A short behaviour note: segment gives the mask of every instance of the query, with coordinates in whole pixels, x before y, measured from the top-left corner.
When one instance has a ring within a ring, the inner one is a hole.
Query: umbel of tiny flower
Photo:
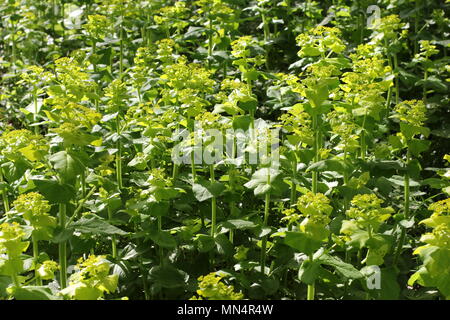
[[[192,297],[191,300],[201,300],[205,299],[210,300],[243,300],[243,294],[234,291],[234,287],[231,285],[227,285],[221,281],[224,277],[214,272],[205,276],[201,276],[198,278],[199,282],[197,293],[200,297]]]
[[[0,224],[0,260],[2,253],[6,253],[9,259],[13,260],[19,257],[22,252],[26,251],[29,245],[29,242],[24,242],[23,239],[26,235],[26,234],[22,226],[15,222],[11,223],[6,223]]]
[[[29,219],[33,216],[38,216],[48,214],[51,208],[48,201],[40,194],[35,192],[31,192],[29,193],[20,195],[14,202],[13,206],[17,212],[24,214],[25,219]]]
[[[0,137],[0,156],[3,156],[12,161],[17,160],[22,157],[26,157],[30,161],[35,161],[42,160],[48,151],[49,147],[45,139],[41,135],[37,135],[26,129],[19,129],[21,130],[5,131]]]
[[[103,298],[105,293],[112,293],[117,289],[118,279],[118,275],[109,275],[111,266],[108,260],[106,260],[106,256],[89,255],[87,259],[80,258],[75,268],[75,272],[70,277],[69,282],[69,286],[61,291],[61,294],[76,300],[95,300]]]
[[[419,127],[423,126],[423,125],[427,118],[426,115],[426,106],[422,100],[405,100],[398,104],[394,108],[394,114],[392,117],[398,119],[403,122]]]
[[[59,268],[59,266],[57,262],[50,260],[45,260],[38,268],[37,272],[39,276],[42,280],[53,280],[54,278],[54,274]]]
[[[391,215],[395,211],[390,207],[381,207],[381,205],[384,201],[380,199],[374,194],[359,194],[354,197],[351,202],[352,207],[346,211],[346,215],[351,218],[355,220],[356,222],[362,229],[371,228],[371,230],[376,231],[382,222],[386,221]]]

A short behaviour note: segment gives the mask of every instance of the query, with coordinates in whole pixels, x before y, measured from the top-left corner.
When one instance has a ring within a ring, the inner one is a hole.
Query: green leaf
[[[254,112],[257,108],[258,104],[258,100],[255,98],[254,97],[245,95],[245,96],[239,98],[239,101],[238,106],[243,110],[249,112]]]
[[[298,232],[286,232],[285,241],[284,239],[285,244],[293,248],[299,252],[309,255],[313,253],[318,249],[320,248],[322,242],[314,240],[308,237],[306,234]]]
[[[70,185],[66,184],[61,184],[55,180],[39,179],[32,179],[32,180],[36,187],[39,191],[49,202],[54,203],[67,203],[76,197],[76,192],[74,187]]]
[[[298,274],[298,279],[304,283],[310,285],[314,283],[317,278],[319,274],[320,268],[320,263],[317,261],[304,260],[299,269]]]
[[[63,298],[53,295],[50,289],[46,286],[24,286],[19,288],[15,288],[14,291],[13,295],[15,299],[20,300],[60,300]]]
[[[430,76],[426,79],[422,79],[416,82],[416,86],[426,86],[427,88],[431,88],[436,90],[436,91],[444,93],[447,92],[447,85],[440,79],[435,76]]]
[[[423,127],[415,126],[408,123],[402,122],[400,124],[400,129],[402,133],[406,138],[407,140],[411,140],[415,135],[420,134],[425,135],[423,136],[428,137],[430,133],[430,129]]]
[[[87,214],[77,221],[70,224],[69,227],[73,228],[81,233],[94,234],[120,235],[126,235],[126,232],[110,224],[102,218],[94,214]]]
[[[342,161],[330,159],[325,159],[327,160],[322,160],[314,163],[307,168],[305,172],[316,171],[320,171],[318,172],[325,171],[334,171],[339,173],[343,173],[347,171],[348,171],[348,169]]]
[[[211,198],[220,196],[226,188],[225,185],[219,182],[218,182],[203,181],[199,183],[195,183],[192,188],[195,197],[198,201],[202,202]]]
[[[233,128],[234,130],[238,130],[240,129],[246,131],[248,130],[252,121],[252,117],[247,115],[241,115],[243,116],[238,116],[234,117],[233,122]]]
[[[343,261],[339,258],[328,254],[323,254],[319,259],[320,263],[334,267],[336,271],[346,278],[349,279],[358,279],[363,278],[363,274],[359,271],[352,265]]]
[[[75,179],[78,175],[82,173],[85,167],[81,161],[72,155],[65,151],[62,151],[57,153],[50,156],[49,160],[52,164],[54,168],[59,174],[63,180],[67,181],[71,181]]]
[[[214,238],[209,235],[202,234],[198,234],[195,241],[197,245],[199,252],[208,252],[214,249],[216,243],[214,239]]]
[[[412,139],[413,140],[408,141],[408,147],[410,152],[415,156],[419,156],[420,154],[421,153],[429,149],[430,145],[431,145],[431,141],[424,140]]]
[[[306,97],[310,100],[310,104],[311,102],[313,108],[317,108],[321,106],[325,100],[327,100],[329,96],[328,86],[327,85],[317,86],[314,90],[310,89],[305,89]]]
[[[428,185],[432,188],[436,189],[440,189],[445,188],[448,184],[448,182],[441,180],[443,179],[433,178],[429,178],[424,180],[421,182],[421,185]]]
[[[222,223],[223,227],[230,229],[251,229],[257,227],[257,225],[251,221],[236,219],[238,220],[229,220]]]
[[[256,171],[252,176],[251,180],[244,185],[246,187],[250,189],[254,189],[254,193],[256,196],[263,195],[268,192],[272,189],[272,184],[275,180],[279,174],[279,171],[271,168],[263,168]]]
[[[217,252],[222,255],[229,256],[233,255],[234,251],[234,249],[233,245],[229,240],[224,234],[220,234],[215,237],[215,239]]]
[[[169,249],[173,249],[177,247],[177,243],[175,239],[169,232],[165,231],[158,231],[154,230],[156,231],[150,233],[149,236],[151,240],[155,242],[158,246]]]
[[[403,187],[404,187],[404,177],[398,176],[396,175],[391,178],[388,179],[390,182],[398,186]],[[417,187],[421,185],[416,181],[410,179],[409,182],[410,187]]]
[[[189,277],[187,273],[174,267],[170,265],[163,266],[156,266],[150,269],[149,274],[149,279],[156,284],[164,288],[176,288],[183,287],[187,282]]]

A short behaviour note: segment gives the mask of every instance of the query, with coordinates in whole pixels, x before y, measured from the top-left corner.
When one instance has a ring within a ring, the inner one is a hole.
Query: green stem
[[[406,171],[404,178],[404,217],[407,221],[410,217],[410,177],[408,171]],[[406,230],[403,226],[402,229],[401,234],[399,240],[399,241],[394,258],[393,262],[394,266],[396,266],[400,257],[406,237]],[[406,170],[408,170],[409,160],[410,162],[410,157],[409,150],[407,150],[406,160],[405,165]]]
[[[34,112],[33,117],[33,121],[35,125],[37,121],[38,107],[37,90],[34,86],[33,94]],[[34,127],[34,131],[36,135],[39,133],[39,128],[37,125]]]
[[[418,34],[419,24],[419,7],[420,3],[418,2],[421,0],[415,0],[415,6],[414,25],[414,33],[417,37]],[[414,42],[414,54],[415,56],[418,52],[418,42],[417,38]]]
[[[296,188],[295,179],[296,181],[297,164],[297,160],[295,158],[292,162],[292,179],[291,183],[292,183],[291,187],[290,198],[290,206],[293,207],[296,203],[297,199]]]
[[[112,253],[112,257],[115,259],[117,259],[117,240],[116,235],[112,235],[111,243]],[[112,219],[112,211],[108,206],[108,220],[111,221]]]
[[[398,61],[397,54],[394,54],[393,58],[394,62],[394,67],[395,79],[395,83],[396,101],[395,99],[397,105],[399,102],[399,84],[398,67]]]
[[[264,236],[262,240],[261,251],[261,272],[265,275],[266,255],[267,240],[267,236],[268,235]],[[265,196],[265,205],[264,218],[263,227],[267,226],[270,208],[270,192],[267,192]]]
[[[311,301],[315,299],[315,283],[308,285],[307,290],[307,300]]]
[[[93,61],[94,59],[93,67],[94,73],[97,73],[97,65],[95,61],[96,61],[96,42],[93,38],[92,41],[93,44],[92,47],[93,52],[92,56],[93,54]]]
[[[269,39],[270,33],[270,31],[269,26],[267,22],[267,18],[263,11],[261,11],[261,15],[263,24],[264,37],[265,57],[265,63],[266,69],[269,69],[269,47],[267,43]]]
[[[119,113],[116,118],[116,127],[117,133],[119,136],[117,143],[117,147],[116,166],[116,177],[119,190],[123,188],[122,171],[122,145],[120,141],[120,120]]]
[[[319,132],[318,119],[317,115],[313,115],[313,126],[315,134],[314,145],[314,154],[315,152],[314,158],[314,162],[318,162],[319,160],[320,139]],[[313,170],[312,175],[312,191],[313,193],[317,193],[318,189],[318,172]]]
[[[361,159],[364,161],[366,158],[367,148],[366,144],[365,125],[367,117],[367,110],[364,115],[362,126],[361,137]]]
[[[39,254],[38,241],[35,236],[36,235],[32,235],[33,254],[34,265],[35,267],[35,271],[36,285],[41,286],[42,284],[42,279],[39,277],[37,269]]]
[[[211,67],[211,62],[213,50],[213,22],[211,16],[209,19],[209,26],[208,45],[208,66]],[[210,12],[209,15],[211,14]]]
[[[212,215],[211,224],[212,222],[211,231],[211,236],[214,237],[215,237],[216,231],[216,226],[217,220],[216,222],[217,216],[217,200],[215,196],[213,196],[211,206],[212,204]],[[214,166],[212,163],[210,166],[210,177],[211,183],[214,183],[215,181],[215,177]]]
[[[4,208],[5,214],[10,211],[9,201],[6,186],[5,189],[1,192],[2,194],[2,200]],[[0,166],[0,183],[2,183],[4,182],[3,171],[2,173],[2,169]]]
[[[82,209],[85,202],[92,196],[96,189],[96,186],[94,186],[90,191],[79,203],[77,207],[72,215],[66,223],[66,227],[70,225],[71,222],[75,219]]]
[[[20,283],[17,273],[14,272],[12,276],[11,277],[11,278],[13,282],[15,287],[19,288],[21,286]]]
[[[349,176],[347,170],[345,170],[343,174],[344,186],[346,186],[347,188],[349,181]],[[344,212],[348,210],[349,206],[349,200],[347,196],[344,196]],[[344,148],[344,157],[343,155],[344,164],[347,165],[347,143]]]
[[[162,246],[159,246],[159,252],[160,262],[160,266],[164,265],[163,264],[163,259],[164,255],[163,248]],[[158,226],[158,230],[161,234],[162,230],[162,216],[158,216],[157,218]]]
[[[428,71],[426,66],[425,65],[424,77],[423,94],[423,100],[426,105],[427,102],[427,89],[426,82],[428,78]]]
[[[265,274],[266,257],[267,235],[262,238],[260,263],[261,265],[261,270],[262,274]],[[270,209],[270,203],[271,195],[269,190],[265,195],[265,208],[264,213],[263,228],[267,227]],[[271,177],[270,172],[270,167],[266,169],[268,170],[267,177],[267,182],[270,186]]]
[[[66,288],[67,284],[67,254],[66,241],[64,241],[59,243],[59,254],[60,276],[60,288],[62,289]],[[59,226],[61,227],[61,231],[65,230],[66,222],[66,217],[67,205],[65,204],[60,204],[59,207]]]
[[[179,166],[175,163],[173,165],[172,179],[175,181],[178,175],[178,170]]]
[[[120,27],[120,48],[119,67],[119,78],[121,78],[123,73],[123,53],[124,49],[123,32],[123,8],[122,6],[122,10],[121,19],[122,21]],[[123,7],[123,4],[122,5]]]
[[[310,301],[315,300],[315,282],[312,282],[314,283],[308,285],[307,290],[307,300]],[[311,254],[309,258],[312,263],[313,261],[313,255]]]

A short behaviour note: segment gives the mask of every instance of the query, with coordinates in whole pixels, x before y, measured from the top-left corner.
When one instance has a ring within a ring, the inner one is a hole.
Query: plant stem
[[[393,58],[394,64],[395,83],[396,100],[395,100],[397,105],[399,102],[399,86],[398,65],[398,61],[397,54],[394,54]]]
[[[269,26],[267,22],[267,18],[264,12],[264,10],[262,7],[261,11],[261,15],[263,24],[264,37],[265,57],[265,63],[266,69],[269,69],[269,47],[267,43],[270,35],[270,31]]]
[[[211,224],[212,222],[211,231],[211,236],[214,237],[215,237],[216,231],[216,226],[217,220],[216,222],[217,210],[217,200],[215,196],[213,196],[211,206],[212,204],[212,215]],[[214,166],[212,163],[210,166],[210,177],[211,183],[214,183],[215,181],[215,177]]]
[[[62,289],[66,288],[67,284],[67,260],[66,241],[62,241],[64,242],[59,243],[59,254],[60,276],[60,288]],[[62,232],[65,228],[66,224],[66,217],[67,205],[65,204],[60,204],[59,207],[59,225],[60,225]]]
[[[164,258],[163,251],[163,247],[159,246],[160,265],[161,267],[163,264],[163,256]],[[158,231],[161,232],[162,232],[162,216],[158,216],[157,218],[158,226]]]
[[[116,177],[119,190],[123,188],[122,171],[122,146],[120,140],[120,114],[118,114],[116,118],[116,127],[117,133],[119,136],[117,143],[117,147],[116,166]]]
[[[315,298],[315,282],[312,282],[314,283],[308,285],[307,290],[307,300],[310,301],[314,300]],[[309,258],[312,263],[313,261],[313,255],[311,254]]]
[[[9,201],[6,186],[5,189],[1,192],[2,194],[2,200],[4,208],[5,214],[10,211]],[[0,166],[0,183],[2,183],[4,182],[3,171],[2,173],[2,169]]]
[[[367,147],[366,144],[365,127],[365,125],[367,117],[367,110],[364,115],[362,126],[361,137],[361,159],[364,161],[366,158]]]
[[[40,286],[42,285],[42,281],[39,275],[38,274],[37,268],[39,255],[38,241],[35,236],[36,235],[32,235],[33,254],[34,265],[35,267],[35,271],[36,285]]]
[[[307,300],[311,301],[315,299],[315,283],[308,285],[307,290]]]
[[[260,256],[261,262],[261,270],[262,274],[265,274],[266,257],[267,235],[262,238],[261,251],[261,258]],[[269,190],[265,195],[265,206],[264,215],[263,228],[267,227],[270,208],[270,201],[271,195]],[[270,174],[270,167],[266,169],[268,170],[267,174],[267,182],[270,186],[271,179]]]
[[[404,177],[404,217],[407,221],[410,217],[410,177],[408,172],[407,170]],[[402,227],[402,229],[398,245],[394,256],[393,265],[396,266],[398,262],[398,260],[401,254],[406,237],[406,228]],[[405,168],[408,170],[409,160],[410,162],[410,157],[409,150],[407,150],[406,160],[405,164]]]
[[[92,196],[96,189],[96,186],[94,186],[86,196],[79,202],[78,207],[77,207],[72,215],[66,223],[66,227],[70,225],[71,222],[76,218],[78,214],[82,209],[85,202]]]
[[[93,38],[92,40],[92,44],[93,58],[94,61],[93,66],[94,73],[97,73],[96,55],[96,42]]]
[[[33,117],[33,121],[35,125],[37,121],[38,107],[37,90],[37,89],[38,88],[34,87],[33,94],[34,112]],[[37,135],[39,132],[39,127],[36,125],[34,128],[34,133]]]
[[[290,205],[292,208],[295,204],[297,200],[296,189],[296,183],[295,183],[297,168],[297,161],[295,158],[292,162],[292,179],[291,183],[292,183],[291,187],[290,200]]]
[[[314,162],[318,162],[319,160],[319,148],[320,139],[319,132],[318,119],[317,115],[313,115],[313,126],[315,134],[314,145],[314,154],[315,152],[314,158]],[[312,191],[313,193],[317,193],[318,189],[318,171],[313,171],[312,174]]]
[[[19,288],[21,285],[20,286],[20,281],[19,281],[17,273],[14,272],[12,276],[11,277],[11,278],[13,282],[15,287]]]
[[[426,65],[425,67],[424,73],[424,77],[423,94],[423,100],[426,105],[427,102],[427,89],[426,82],[428,78],[428,71]]]
[[[112,257],[115,259],[117,259],[117,240],[116,235],[112,235],[111,245],[112,249]],[[108,206],[108,220],[111,221],[112,219],[112,212],[110,208]]]
[[[415,0],[415,5],[414,24],[414,34],[417,35],[418,35],[419,23],[419,12],[420,0]],[[414,54],[415,56],[418,52],[418,42],[416,39],[414,42]]]
[[[211,17],[211,13],[209,11],[209,26],[208,45],[208,66],[211,67],[213,48],[213,21]]]
[[[121,78],[123,73],[123,48],[124,50],[123,41],[124,43],[123,38],[123,1],[122,3],[121,17],[120,34],[120,48],[119,67],[119,78]]]

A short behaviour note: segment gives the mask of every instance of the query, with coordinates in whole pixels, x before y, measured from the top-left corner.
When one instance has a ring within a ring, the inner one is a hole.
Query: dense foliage
[[[0,4],[0,195],[0,299],[450,299],[450,174],[449,59],[447,55],[449,28],[449,1],[401,0],[345,1],[254,0],[152,0],[2,0]],[[225,136],[199,134],[198,126]],[[223,149],[221,138],[232,142]],[[184,160],[174,161],[174,152]]]

